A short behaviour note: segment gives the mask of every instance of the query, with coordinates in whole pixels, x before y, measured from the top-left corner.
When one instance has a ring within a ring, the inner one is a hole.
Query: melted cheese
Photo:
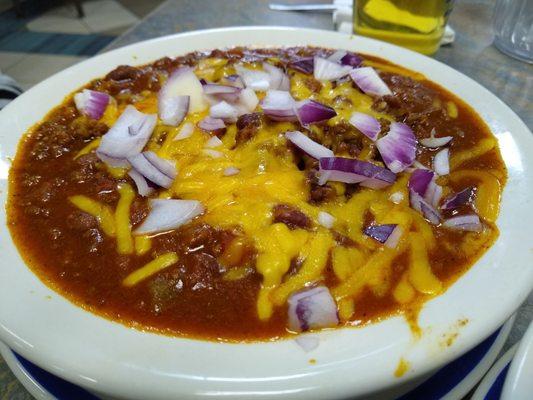
[[[142,267],[133,272],[126,277],[123,281],[123,285],[128,287],[133,286],[145,279],[162,270],[174,264],[178,261],[178,257],[176,253],[170,252],[159,256]]]
[[[118,188],[120,196],[116,209],[115,214],[117,249],[118,254],[130,254],[134,252],[134,242],[131,233],[130,212],[130,208],[135,196],[135,192],[129,184],[121,183]]]
[[[116,227],[113,212],[109,206],[82,195],[69,196],[69,201],[81,210],[95,217],[104,233],[113,238],[116,234]]]

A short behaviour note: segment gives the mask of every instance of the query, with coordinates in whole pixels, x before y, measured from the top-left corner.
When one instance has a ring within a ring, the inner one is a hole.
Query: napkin
[[[338,6],[337,10],[333,12],[333,20],[335,28],[337,31],[345,33],[353,33],[353,21],[352,17],[353,13],[353,0],[333,0],[333,4]],[[446,25],[444,34],[441,40],[440,46],[447,45],[453,43],[455,38],[455,31],[448,25]]]

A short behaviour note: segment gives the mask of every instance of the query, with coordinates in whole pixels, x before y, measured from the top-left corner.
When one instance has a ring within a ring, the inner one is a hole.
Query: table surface
[[[457,2],[451,15],[450,24],[456,31],[456,38],[453,44],[441,48],[433,57],[438,60],[469,76],[494,93],[517,113],[531,130],[533,129],[533,66],[513,59],[501,53],[492,45],[493,35],[491,28],[492,11],[496,0],[462,0]],[[138,24],[111,43],[105,50],[109,50],[140,41],[165,35],[192,30],[231,26],[272,25],[325,29],[334,30],[331,13],[274,12],[268,9],[269,0],[186,0],[167,0]],[[0,400],[24,400],[32,398],[11,373],[0,356]],[[518,311],[516,321],[504,350],[518,341],[533,318],[533,293]],[[295,3],[328,2],[314,0],[283,0],[287,3]]]

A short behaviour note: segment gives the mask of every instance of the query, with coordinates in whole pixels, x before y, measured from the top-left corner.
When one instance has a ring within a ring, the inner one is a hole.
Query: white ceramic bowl
[[[520,304],[533,287],[533,253],[529,240],[533,219],[532,205],[533,193],[533,139],[529,130],[511,110],[491,93],[469,78],[434,60],[401,48],[373,40],[326,31],[300,29],[252,27],[209,30],[176,35],[143,42],[94,57],[49,78],[15,100],[0,113],[0,202],[6,202],[7,173],[20,136],[73,90],[94,78],[102,76],[120,64],[143,64],[164,56],[178,56],[192,51],[242,45],[265,46],[313,45],[354,50],[383,57],[411,69],[423,72],[428,78],[442,85],[470,104],[484,119],[498,139],[509,173],[509,179],[503,195],[501,214],[498,223],[502,234],[496,244],[456,283],[444,294],[425,304],[419,319],[424,334],[417,341],[401,316],[359,329],[342,329],[321,333],[321,345],[312,353],[305,353],[291,341],[245,344],[216,343],[162,336],[130,329],[82,310],[48,288],[25,266],[5,227],[5,213],[0,214],[0,246],[2,253],[0,272],[0,339],[29,360],[57,375],[98,393],[129,399],[202,398],[217,396],[228,398],[267,398],[316,399],[364,396],[423,375],[459,356],[498,328]],[[396,367],[402,356],[412,366],[402,378],[393,377]],[[443,346],[443,338],[457,336],[452,346]],[[470,321],[460,328],[458,320]],[[309,363],[310,358],[316,359],[316,364]]]

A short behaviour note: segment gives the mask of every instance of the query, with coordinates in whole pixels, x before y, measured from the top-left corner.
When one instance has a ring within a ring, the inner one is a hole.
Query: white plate
[[[326,31],[300,29],[252,27],[221,29],[186,33],[143,42],[94,57],[53,76],[22,95],[0,112],[0,201],[5,204],[9,163],[21,135],[74,89],[122,64],[143,64],[164,56],[175,56],[196,50],[242,45],[274,46],[311,45],[348,49],[381,56],[406,67],[419,71],[456,94],[476,109],[497,137],[509,172],[509,180],[503,195],[501,215],[498,221],[502,236],[472,269],[445,293],[425,305],[418,319],[424,332],[420,340],[415,341],[404,318],[397,317],[360,329],[342,329],[321,333],[321,346],[307,355],[291,341],[249,344],[224,344],[161,336],[134,330],[85,312],[48,288],[25,267],[5,228],[5,213],[0,214],[2,261],[0,277],[0,338],[20,354],[56,375],[97,392],[130,399],[201,398],[220,396],[227,398],[246,398],[289,397],[295,399],[316,399],[363,396],[428,373],[456,358],[484,339],[507,319],[526,297],[533,286],[533,253],[526,239],[533,224],[532,202],[533,172],[533,139],[529,130],[509,108],[488,91],[467,77],[432,59],[398,47],[373,40]],[[412,367],[402,378],[394,378],[394,371],[402,356]],[[458,334],[452,346],[442,346],[442,337]],[[469,320],[465,326],[459,327],[458,321]],[[316,359],[316,364],[309,363],[310,358]]]
[[[524,336],[521,340],[509,369],[502,392],[502,400],[527,400],[533,398],[533,323],[531,323]]]

